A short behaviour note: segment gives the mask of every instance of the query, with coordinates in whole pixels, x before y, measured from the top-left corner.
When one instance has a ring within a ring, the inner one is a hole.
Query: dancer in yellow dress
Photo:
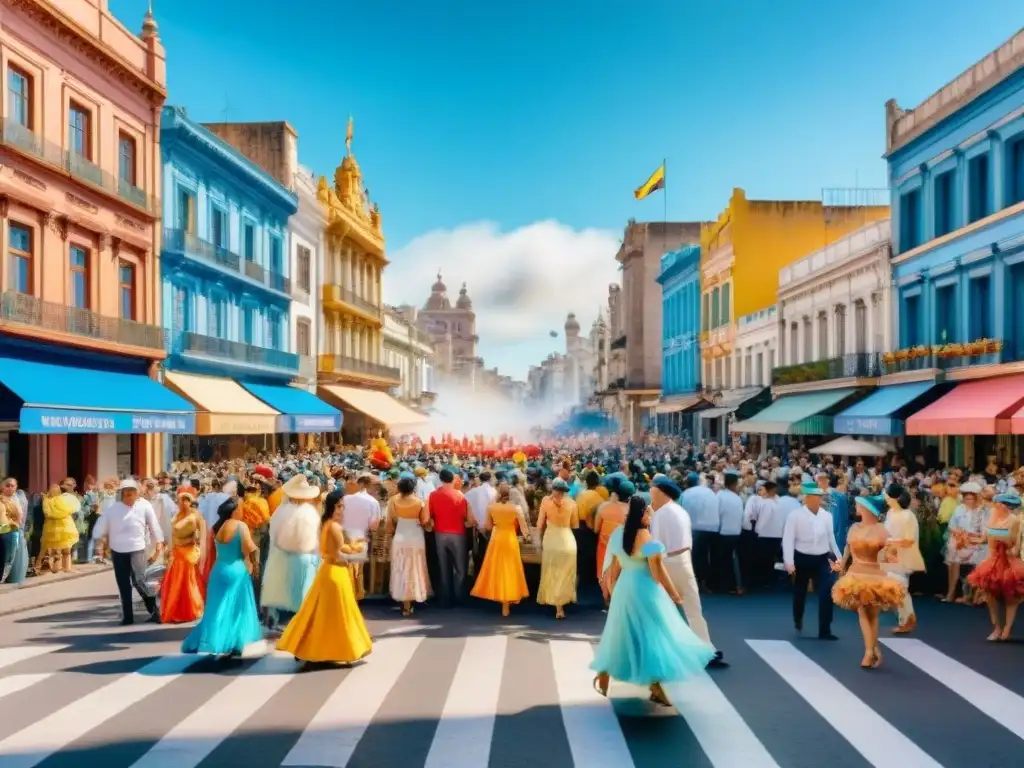
[[[508,617],[511,605],[529,596],[516,530],[517,521],[524,536],[530,533],[529,525],[521,508],[511,502],[511,489],[508,483],[501,483],[498,488],[495,502],[488,507],[485,530],[492,532],[484,560],[471,593],[475,597],[501,603],[503,616]]]
[[[841,571],[852,558],[849,568],[832,588],[832,597],[835,604],[844,609],[857,611],[866,653],[860,665],[864,668],[878,668],[883,661],[878,645],[879,613],[897,609],[905,599],[906,587],[900,580],[885,572],[879,562],[882,552],[885,562],[896,561],[898,550],[889,544],[889,534],[880,519],[886,501],[878,497],[857,497],[855,501],[860,520],[849,529],[843,559],[832,564],[834,570]]]
[[[554,605],[556,619],[565,619],[564,605],[576,602],[577,545],[572,531],[580,526],[576,504],[568,495],[569,487],[565,481],[559,478],[552,483],[552,493],[542,500],[537,524],[538,530],[542,535],[541,581],[538,589],[537,602],[542,605]]]
[[[70,492],[63,492],[59,485],[53,484],[42,501],[44,520],[41,541],[40,555],[36,563],[36,571],[41,573],[43,557],[49,556],[51,572],[56,573],[58,569],[55,558],[60,558],[60,570],[68,573],[72,571],[71,560],[71,551],[80,538],[74,518],[81,508],[80,501]]]
[[[288,625],[277,644],[277,649],[291,654],[301,661],[308,663],[353,663],[369,655],[372,649],[372,642],[355,597],[351,571],[342,553],[346,544],[341,523],[343,515],[342,491],[334,491],[325,499],[320,540],[322,563],[315,579],[298,612]]]

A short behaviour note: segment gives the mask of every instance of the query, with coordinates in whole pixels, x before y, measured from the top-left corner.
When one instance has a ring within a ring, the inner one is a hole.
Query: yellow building
[[[326,213],[326,221],[321,303],[324,319],[318,367],[318,394],[344,411],[343,442],[364,444],[381,430],[401,431],[401,427],[422,422],[425,418],[404,406],[388,394],[388,390],[401,384],[401,370],[383,364],[382,274],[388,264],[379,208],[368,201],[359,166],[352,151],[353,124],[350,118],[346,135],[346,156],[335,171],[333,188],[323,176],[319,179],[317,196]]]
[[[776,303],[779,270],[814,250],[821,248],[871,221],[889,218],[890,206],[827,206],[819,201],[770,201],[748,200],[743,190],[736,187],[726,208],[713,223],[702,226],[700,241],[702,290],[701,321],[701,347],[704,364],[703,377],[705,388],[720,390],[739,386],[729,360],[734,348],[738,320],[771,307]]]

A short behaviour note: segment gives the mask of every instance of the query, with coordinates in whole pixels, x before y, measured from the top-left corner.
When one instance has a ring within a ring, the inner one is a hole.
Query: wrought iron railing
[[[257,346],[191,332],[183,332],[178,335],[174,351],[179,354],[199,354],[224,360],[276,368],[297,372],[300,364],[299,355],[285,351]]]
[[[320,371],[356,374],[364,374],[395,381],[401,381],[401,373],[399,369],[342,355],[320,355]]]
[[[772,368],[772,385],[788,385],[849,378],[866,378],[877,377],[883,374],[879,355],[875,353],[855,353],[839,357]]]
[[[26,325],[52,332],[65,333],[100,341],[163,351],[165,345],[165,332],[161,327],[136,321],[102,315],[93,311],[44,301],[33,296],[12,291],[6,291],[0,303],[0,321]]]
[[[217,245],[183,229],[164,229],[164,249],[169,251],[187,253],[198,255],[210,260],[224,267],[235,271],[239,270],[240,257],[226,248]]]
[[[267,270],[269,288],[285,293],[291,294],[292,290],[292,284],[290,278],[278,272]]]
[[[244,262],[244,272],[246,276],[261,283],[265,282],[265,277],[266,271],[259,263],[245,259]]]
[[[47,141],[14,119],[3,117],[1,137],[4,145],[14,148],[109,194],[116,196],[137,207],[152,213],[158,212],[158,202],[155,196],[147,195],[145,191],[122,179],[102,169],[87,158]]]
[[[291,287],[291,294],[294,299],[305,304],[309,304],[310,300],[310,291],[302,287],[297,282],[292,282]]]
[[[344,303],[357,308],[367,313],[377,317],[381,316],[381,310],[380,306],[372,302],[357,295],[355,292],[340,285],[335,284],[329,287],[336,295],[338,300]]]

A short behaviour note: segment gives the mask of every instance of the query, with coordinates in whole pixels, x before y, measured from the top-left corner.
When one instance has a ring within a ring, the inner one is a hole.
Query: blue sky
[[[638,204],[631,192],[667,157],[668,217],[676,221],[716,217],[734,187],[744,187],[750,197],[820,199],[822,187],[884,187],[884,101],[891,97],[911,108],[1024,26],[1024,6],[1005,0],[974,0],[969,9],[955,0],[873,0],[832,4],[816,0],[732,0],[647,0],[628,4],[609,0],[440,1],[154,0],[154,11],[168,55],[170,100],[200,120],[287,120],[298,130],[302,163],[329,177],[344,153],[345,120],[355,116],[355,148],[369,190],[381,207],[393,265],[386,274],[386,299],[421,303],[439,265],[453,294],[461,276],[475,300],[486,362],[518,375],[560,343],[547,335],[573,309],[587,327],[614,272],[614,247],[627,218],[661,220],[664,202],[659,195]],[[530,288],[521,305],[488,310],[495,283],[527,274]],[[109,0],[112,11],[131,29],[138,30],[147,0]]]

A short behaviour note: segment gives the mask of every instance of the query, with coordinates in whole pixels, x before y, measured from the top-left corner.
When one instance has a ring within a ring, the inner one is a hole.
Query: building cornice
[[[116,51],[46,0],[0,0],[6,6],[23,13],[51,33],[61,42],[82,54],[99,66],[102,70],[145,97],[148,103],[154,106],[162,105],[168,96],[165,86],[149,77],[145,72],[138,69]]]
[[[290,216],[294,215],[298,210],[298,197],[234,148],[206,129],[189,119],[183,107],[173,106],[164,106],[162,113],[162,122],[161,133],[175,132],[179,138],[188,142],[202,150],[207,150],[212,153],[245,182],[251,182],[257,185],[270,202]],[[162,139],[162,143],[166,143],[166,139]]]

